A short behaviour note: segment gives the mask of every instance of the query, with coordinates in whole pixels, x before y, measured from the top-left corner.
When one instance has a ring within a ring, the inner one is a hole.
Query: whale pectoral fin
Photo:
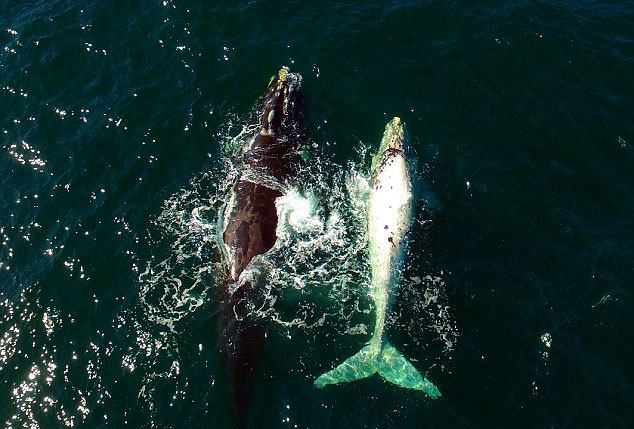
[[[391,344],[386,343],[382,350],[381,354],[376,363],[378,372],[385,380],[404,388],[412,389],[421,391],[431,398],[437,398],[442,396],[436,386],[420,374],[416,368],[395,348]]]
[[[376,357],[372,354],[370,346],[366,346],[359,352],[342,363],[332,370],[325,373],[315,380],[314,384],[318,389],[330,384],[336,384],[344,382],[348,382],[368,377],[377,371],[376,364]]]

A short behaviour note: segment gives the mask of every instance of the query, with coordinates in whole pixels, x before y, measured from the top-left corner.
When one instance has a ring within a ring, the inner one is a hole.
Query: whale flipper
[[[368,377],[378,372],[385,380],[401,387],[421,391],[431,398],[437,398],[442,396],[436,386],[419,373],[413,365],[394,347],[390,343],[385,343],[379,354],[375,355],[372,350],[372,345],[367,346],[332,370],[325,373],[315,380],[314,385],[319,388],[329,385],[352,381]]]

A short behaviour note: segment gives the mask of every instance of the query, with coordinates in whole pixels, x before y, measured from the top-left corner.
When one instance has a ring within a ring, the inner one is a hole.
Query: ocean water
[[[262,259],[268,278],[261,315],[269,320],[266,350],[258,368],[249,420],[251,427],[309,428],[528,427],[630,427],[634,421],[632,291],[634,284],[634,5],[627,1],[399,1],[368,2],[248,1],[1,0],[0,9],[0,420],[5,428],[93,427],[222,428],[235,425],[219,344],[214,291],[223,275],[217,224],[239,164],[239,150],[251,113],[271,77],[283,64],[302,74],[311,159],[280,204],[277,246]],[[383,382],[379,377],[316,391],[313,379],[362,347],[372,331],[373,318],[363,229],[369,155],[378,145],[385,122],[397,114],[407,123],[416,164],[416,214],[401,287],[387,325],[391,340],[442,390],[442,399],[433,401]]]

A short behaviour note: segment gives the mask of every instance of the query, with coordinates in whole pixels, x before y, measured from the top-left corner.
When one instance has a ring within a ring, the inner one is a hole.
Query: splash
[[[141,266],[138,278],[138,300],[137,305],[117,317],[117,324],[129,330],[130,344],[121,358],[120,366],[125,372],[141,376],[138,394],[139,404],[146,409],[152,421],[159,421],[163,418],[154,405],[164,397],[166,387],[173,392],[171,404],[183,399],[189,380],[180,373],[183,355],[191,352],[183,350],[179,340],[190,328],[192,321],[204,312],[203,319],[208,320],[207,314],[212,312],[215,288],[224,281],[223,256],[224,248],[220,239],[225,208],[229,202],[230,191],[239,173],[238,160],[244,145],[248,144],[249,128],[244,126],[235,138],[236,120],[229,118],[224,131],[219,134],[222,156],[221,161],[210,169],[195,176],[186,185],[163,202],[161,211],[151,223],[142,241],[148,250],[135,257],[134,264]],[[215,374],[208,370],[208,375],[213,386]],[[203,351],[200,343],[198,352]]]
[[[140,289],[139,299],[148,321],[165,326],[173,333],[179,332],[175,325],[212,299],[212,291],[224,279],[222,263],[226,250],[221,239],[227,208],[230,203],[231,189],[239,174],[240,160],[245,146],[249,144],[253,129],[244,126],[235,138],[230,135],[236,123],[230,118],[220,138],[223,156],[220,163],[211,169],[196,176],[186,186],[163,202],[163,210],[152,223],[147,239],[154,250],[145,264],[145,269],[139,276]]]
[[[271,250],[254,258],[233,288],[247,280],[256,281],[261,287],[261,293],[247,304],[251,317],[269,320],[287,332],[304,331],[317,341],[325,328],[342,336],[367,336],[372,319],[372,302],[369,296],[370,276],[367,254],[366,219],[370,182],[366,167],[369,163],[368,148],[360,143],[357,159],[344,165],[337,164],[317,144],[313,144],[311,161],[306,163],[293,182],[278,184],[285,194],[276,201],[278,218],[277,241]],[[202,312],[213,312],[216,287],[224,287],[229,254],[222,237],[233,202],[233,187],[241,172],[241,159],[252,143],[253,127],[241,126],[235,134],[237,121],[231,119],[221,142],[221,160],[208,171],[195,176],[187,185],[164,202],[162,211],[153,222],[146,241],[152,250],[145,262],[138,262],[142,269],[139,278],[139,310],[133,318],[137,350],[124,355],[122,366],[131,372],[143,371],[143,381],[139,396],[151,408],[162,380],[170,379],[175,392],[184,382],[179,375],[180,355],[177,339]],[[425,349],[431,342],[440,344],[444,356],[454,349],[458,335],[441,276],[420,272],[418,258],[409,254],[408,276],[402,283],[399,302],[388,321],[388,328],[405,332],[410,341]],[[416,226],[430,224],[427,212]]]

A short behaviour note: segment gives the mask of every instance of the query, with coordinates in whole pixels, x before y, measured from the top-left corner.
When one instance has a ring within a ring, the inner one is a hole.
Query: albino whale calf
[[[372,184],[368,206],[368,228],[369,254],[372,274],[371,293],[375,306],[376,318],[373,336],[364,348],[332,370],[320,376],[315,382],[316,387],[362,379],[378,373],[386,380],[401,387],[418,390],[433,398],[442,396],[435,385],[428,380],[393,346],[388,342],[384,331],[386,317],[392,293],[398,287],[399,273],[403,264],[406,235],[410,227],[412,216],[412,190],[410,173],[404,147],[406,143],[403,123],[396,117],[387,124],[379,150],[372,160]]]

